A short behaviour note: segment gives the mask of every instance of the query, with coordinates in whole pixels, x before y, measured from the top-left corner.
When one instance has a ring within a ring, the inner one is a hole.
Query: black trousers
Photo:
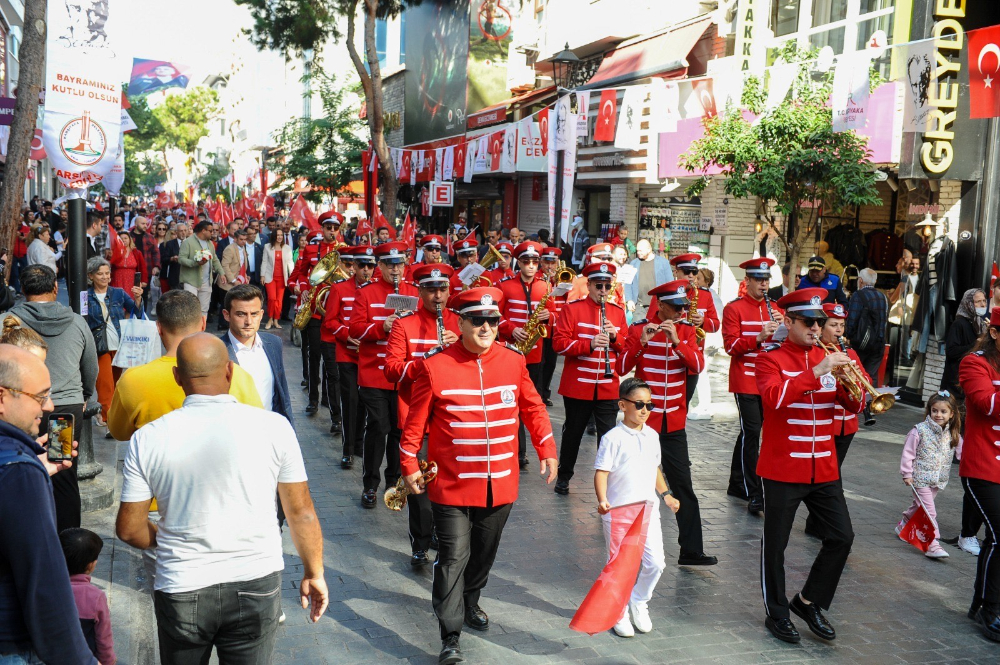
[[[68,528],[80,528],[81,522],[82,506],[79,487],[78,474],[79,458],[74,458],[71,468],[60,472],[51,477],[56,516],[57,531],[60,532]],[[84,426],[91,426],[89,420],[85,423],[83,418],[84,404],[72,404],[55,406],[53,414],[73,414],[77,431]],[[48,430],[48,422],[49,416],[43,414],[40,425],[40,432],[45,434]],[[75,433],[75,437],[79,440],[79,435]]]
[[[554,351],[551,338],[547,337],[543,339],[542,384],[542,389],[540,392],[545,400],[551,398],[551,382],[555,371],[558,354]]]
[[[762,401],[759,395],[738,393],[734,395],[739,414],[740,424],[740,433],[737,438],[732,459],[728,493],[749,499],[760,496],[760,482],[755,470],[758,462],[763,413]]]
[[[212,290],[212,295],[210,301],[210,307],[209,316],[214,311],[217,317],[217,330],[222,331],[228,329],[229,325],[224,316],[223,312],[225,296],[227,292],[217,285],[213,283]],[[144,302],[148,302],[148,298],[144,298]]]
[[[986,526],[986,535],[978,557],[977,572],[974,590],[974,598],[981,600],[985,603],[1000,604],[1000,557],[992,557],[997,547],[996,529],[1000,526],[1000,484],[973,478],[962,478],[961,482],[966,492],[975,504]]]
[[[884,344],[880,343],[873,350],[863,353],[858,351],[858,356],[861,363],[865,370],[871,378],[873,385],[877,384],[878,380],[878,372],[881,365],[884,353]]]
[[[966,489],[963,495],[961,537],[976,537],[983,524],[983,518],[974,500]]]
[[[340,362],[338,366],[340,385],[340,395],[343,430],[342,436],[343,444],[343,456],[350,457],[359,451],[363,451],[363,439],[365,432],[366,410],[359,397],[358,373],[358,365],[350,362]]]
[[[427,551],[430,547],[434,524],[432,505],[426,493],[416,495],[410,494],[407,498],[408,520],[408,533],[412,553],[419,551]]]
[[[335,358],[336,346],[334,342],[320,342],[323,365],[323,392],[328,398],[328,407],[332,423],[338,423],[342,422],[341,407],[339,368]]]
[[[680,508],[675,516],[678,524],[678,541],[681,556],[703,554],[703,545],[702,528],[698,500],[693,488],[686,432],[684,429],[669,433],[661,432],[659,436],[661,452],[661,464],[668,487],[680,503]]]
[[[855,537],[841,484],[837,482],[814,484],[787,483],[761,478],[764,505],[764,524],[761,546],[762,589],[767,615],[774,619],[789,618],[789,603],[785,588],[784,555],[798,505],[804,502],[811,513],[815,514],[825,536],[801,593],[804,598],[824,609],[829,609]]]
[[[838,460],[838,468],[842,473],[842,467],[847,453],[855,434],[847,435],[835,435],[834,439],[836,452]],[[818,518],[810,511],[806,521],[805,531],[816,533],[822,533]],[[842,475],[841,479],[837,481],[842,485]]]
[[[537,363],[527,364],[527,369],[532,382],[537,391],[541,394],[543,367],[543,363]],[[524,459],[526,455],[527,438],[526,429],[522,420],[519,426],[518,434],[519,454],[519,459]]]
[[[318,403],[320,398],[321,378],[320,372],[322,359],[321,330],[321,321],[313,317],[302,332],[302,338],[303,348],[309,347],[306,351],[308,359],[308,394],[309,404]]]
[[[700,375],[701,374],[686,374],[686,402],[689,407],[696,390]]]
[[[583,435],[591,416],[595,417],[598,442],[616,423],[618,408],[616,400],[586,400],[564,397],[565,419],[562,431],[559,459],[558,479],[568,481],[572,478]]]
[[[375,388],[359,387],[359,395],[367,414],[367,423],[363,447],[363,486],[365,491],[378,489],[380,481],[380,469],[384,459],[386,463],[384,475],[386,488],[395,486],[401,474],[399,443],[402,435],[398,427],[397,392],[390,390]]]
[[[439,549],[433,570],[432,605],[439,622],[441,638],[461,634],[466,607],[478,606],[481,593],[487,582],[512,505],[492,506],[492,492],[488,491],[487,507],[461,507],[432,503],[434,521],[436,525]]]
[[[302,379],[305,383],[308,387],[309,373],[309,351],[308,336],[305,330],[301,330],[300,333],[300,349],[302,364]]]

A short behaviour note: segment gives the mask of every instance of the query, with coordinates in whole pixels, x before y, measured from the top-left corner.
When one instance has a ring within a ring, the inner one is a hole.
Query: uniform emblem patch
[[[480,301],[481,305],[485,306],[489,306],[493,305],[493,300],[491,295],[487,294],[482,296]]]
[[[810,303],[813,306],[819,307],[822,303],[822,299],[818,296],[812,296]]]
[[[513,391],[509,389],[504,389],[501,394],[501,399],[504,405],[512,405],[515,400]]]

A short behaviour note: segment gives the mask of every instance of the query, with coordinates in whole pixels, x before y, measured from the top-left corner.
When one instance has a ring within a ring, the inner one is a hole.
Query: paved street
[[[662,522],[668,565],[649,607],[655,630],[626,641],[608,633],[590,636],[569,630],[568,621],[604,564],[605,552],[591,484],[596,439],[586,439],[569,497],[556,496],[537,476],[537,461],[521,477],[521,495],[512,512],[482,605],[493,623],[489,633],[463,633],[462,646],[469,663],[762,663],[824,660],[840,663],[997,663],[1000,646],[985,641],[965,615],[971,595],[975,558],[948,545],[950,560],[932,561],[896,538],[892,529],[910,499],[897,471],[904,434],[923,414],[898,405],[872,429],[858,433],[844,467],[845,487],[856,533],[856,541],[829,617],[839,636],[829,645],[813,637],[801,620],[795,620],[803,638],[799,646],[778,642],[766,632],[759,580],[760,519],[747,514],[744,503],[726,497],[725,489],[736,426],[731,420],[692,422],[688,430],[705,531],[706,551],[719,557],[719,566],[705,569],[677,568],[676,524],[665,515]],[[349,472],[339,469],[340,441],[328,435],[329,417],[324,412],[312,418],[298,416],[298,431],[325,540],[326,577],[332,595],[329,611],[317,625],[308,624],[305,611],[295,607],[300,566],[286,531],[285,609],[289,619],[279,630],[276,663],[435,663],[440,644],[430,604],[431,570],[411,570],[405,515],[360,507],[361,463]],[[147,581],[137,552],[112,539],[115,508],[84,516],[85,526],[98,530],[108,543],[93,580],[108,591],[120,664],[156,663],[155,629]],[[820,543],[802,534],[803,509],[786,555],[789,595],[799,590]],[[956,466],[951,485],[939,495],[938,514],[945,537],[958,533],[962,495]],[[287,346],[286,364],[298,415],[305,409],[298,349]],[[94,430],[100,458],[119,471],[115,484],[120,491],[120,461],[126,445],[103,440],[103,430]],[[716,359],[712,378],[716,402],[729,408],[722,360]],[[564,417],[559,398],[551,416],[557,433]]]

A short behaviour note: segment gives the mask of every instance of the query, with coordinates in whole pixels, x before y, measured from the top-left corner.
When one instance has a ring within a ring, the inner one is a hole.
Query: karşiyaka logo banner
[[[44,145],[57,177],[64,187],[73,190],[82,190],[103,180],[115,163],[121,139],[121,86],[115,71],[115,54],[108,35],[108,2],[90,3],[72,3],[65,0],[48,0],[48,31],[46,49],[46,85],[43,136]]]

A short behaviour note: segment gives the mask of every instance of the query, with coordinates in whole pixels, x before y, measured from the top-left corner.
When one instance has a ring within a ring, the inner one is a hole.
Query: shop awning
[[[607,54],[595,74],[582,89],[615,87],[635,80],[655,76],[667,78],[680,78],[686,75],[689,64],[687,57],[711,24],[711,18],[705,18],[675,29],[643,36],[624,42]]]
[[[543,98],[555,92],[555,86],[549,86],[528,91],[482,109],[482,111],[503,107],[508,108],[515,105],[526,105],[537,99]]]

